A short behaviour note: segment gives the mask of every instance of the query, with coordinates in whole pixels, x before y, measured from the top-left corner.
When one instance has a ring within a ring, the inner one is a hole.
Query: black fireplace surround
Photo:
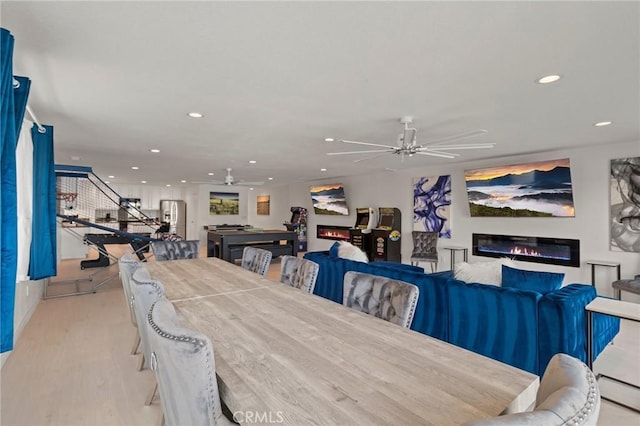
[[[502,235],[488,234],[479,234],[473,233],[472,254],[477,256],[496,257],[509,257],[517,260],[540,263],[574,267],[580,267],[580,241],[573,239]]]

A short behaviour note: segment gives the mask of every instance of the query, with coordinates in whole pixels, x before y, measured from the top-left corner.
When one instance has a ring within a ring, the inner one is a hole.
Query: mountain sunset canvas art
[[[349,214],[343,186],[340,182],[335,184],[328,184],[312,186],[310,191],[315,214],[340,215],[347,215]]]
[[[549,217],[575,217],[569,158],[563,159],[479,169],[465,170],[465,177],[471,216]]]

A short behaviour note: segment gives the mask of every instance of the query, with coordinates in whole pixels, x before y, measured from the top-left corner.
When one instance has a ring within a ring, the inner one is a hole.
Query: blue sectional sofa
[[[326,252],[308,252],[303,257],[320,264],[314,294],[342,304],[343,275],[349,270],[379,275],[412,283],[418,286],[420,294],[411,329],[542,376],[549,361],[554,354],[562,352],[586,361],[586,318],[584,307],[596,297],[595,289],[590,285],[572,284],[544,294],[533,291],[474,283],[465,283],[454,278],[451,271],[426,274],[413,266],[386,262],[362,263],[341,258]],[[615,336],[619,330],[619,319],[597,314],[594,318],[594,359]]]

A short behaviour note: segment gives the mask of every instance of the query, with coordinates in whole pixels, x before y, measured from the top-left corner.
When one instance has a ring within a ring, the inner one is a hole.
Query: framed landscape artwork
[[[468,170],[464,171],[471,216],[536,217],[574,217],[574,210],[573,193],[570,169],[570,162],[568,158],[563,159]]]
[[[270,195],[258,195],[257,198],[257,215],[269,215],[270,213]]]
[[[209,207],[210,215],[239,215],[239,193],[221,192],[210,192]]]
[[[314,186],[312,186],[310,190],[314,211],[316,214],[335,215],[349,215],[348,207],[346,202],[346,198],[343,186],[340,182],[335,184],[329,184]]]
[[[610,199],[611,235],[610,246],[612,251],[640,252],[640,157],[632,157],[611,160],[610,177]]]
[[[413,230],[417,231],[438,232],[440,238],[451,238],[450,214],[451,204],[451,175],[435,176],[414,178],[413,183],[413,196],[414,200],[413,215]]]

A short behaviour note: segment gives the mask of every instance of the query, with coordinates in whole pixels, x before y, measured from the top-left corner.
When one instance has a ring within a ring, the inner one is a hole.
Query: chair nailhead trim
[[[596,398],[599,392],[597,387],[595,378],[593,373],[589,370],[587,366],[583,362],[583,365],[589,386],[589,391],[587,396],[587,400],[583,407],[571,418],[568,420],[568,424],[573,425],[579,425],[588,419],[589,415],[593,410],[595,403]]]
[[[206,343],[202,340],[185,336],[178,336],[168,333],[164,331],[153,321],[152,314],[153,309],[157,302],[156,300],[152,306],[147,316],[149,324],[156,333],[162,337],[172,340],[176,341],[180,341],[194,343],[198,344],[200,346],[205,346]]]

